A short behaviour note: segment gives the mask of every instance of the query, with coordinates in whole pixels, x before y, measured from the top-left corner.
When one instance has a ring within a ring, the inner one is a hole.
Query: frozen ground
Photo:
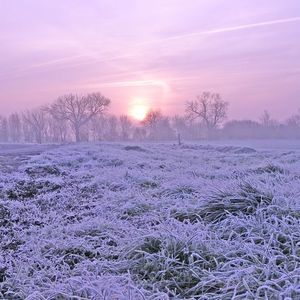
[[[217,144],[206,146],[191,143],[180,146],[170,144],[142,144],[138,146],[121,144],[73,145],[50,148],[21,148],[12,155],[7,145],[0,148],[0,299],[28,299],[32,300],[49,299],[188,299],[300,299],[300,151],[295,147],[288,147],[250,148],[247,144],[240,147],[236,144],[227,146]]]
[[[28,155],[26,156],[36,155],[41,153],[47,150],[57,147],[56,145],[49,145],[45,144],[41,145],[31,144],[0,144],[0,155],[1,157],[6,156],[4,157],[11,156],[19,156]]]
[[[284,151],[289,150],[299,150],[300,152],[300,140],[278,139],[264,139],[246,139],[244,140],[228,140],[224,141],[220,140],[214,141],[209,142],[209,144],[217,146],[227,145],[230,146],[238,146],[251,147],[257,150],[280,150]]]

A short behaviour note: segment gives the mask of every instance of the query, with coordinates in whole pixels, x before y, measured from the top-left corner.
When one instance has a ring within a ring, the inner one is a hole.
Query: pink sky
[[[271,1],[247,0],[97,0],[0,0],[0,115],[48,103],[61,94],[72,92],[100,91],[106,96],[112,99],[111,111],[115,113],[127,112],[130,104],[138,99],[153,108],[161,108],[164,113],[184,113],[184,101],[192,99],[203,91],[208,90],[219,92],[230,105],[229,118],[258,118],[266,108],[274,117],[282,119],[296,112],[300,106],[300,0],[275,0]]]

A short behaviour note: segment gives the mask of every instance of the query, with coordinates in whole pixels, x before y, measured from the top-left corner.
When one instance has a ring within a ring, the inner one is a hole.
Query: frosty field
[[[0,299],[56,300],[63,299],[138,299],[300,299],[300,152],[296,149],[275,149],[263,150],[240,146],[204,145],[190,143],[181,146],[170,144],[99,144],[62,145],[50,148],[21,148],[12,152],[8,145],[0,148]]]

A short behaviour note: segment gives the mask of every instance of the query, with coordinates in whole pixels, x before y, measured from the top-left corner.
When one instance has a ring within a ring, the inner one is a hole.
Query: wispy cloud
[[[168,89],[168,84],[164,81],[151,79],[149,80],[141,80],[121,81],[117,81],[100,83],[88,84],[82,85],[81,88],[91,88],[91,89],[103,87],[115,88],[128,87],[140,87],[153,86],[160,87],[164,89]]]

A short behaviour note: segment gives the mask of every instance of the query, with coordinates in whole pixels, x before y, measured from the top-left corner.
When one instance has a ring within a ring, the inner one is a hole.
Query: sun
[[[149,109],[146,105],[140,104],[136,104],[131,107],[129,112],[130,116],[131,116],[135,119],[139,121],[143,121],[145,118],[149,110]]]

